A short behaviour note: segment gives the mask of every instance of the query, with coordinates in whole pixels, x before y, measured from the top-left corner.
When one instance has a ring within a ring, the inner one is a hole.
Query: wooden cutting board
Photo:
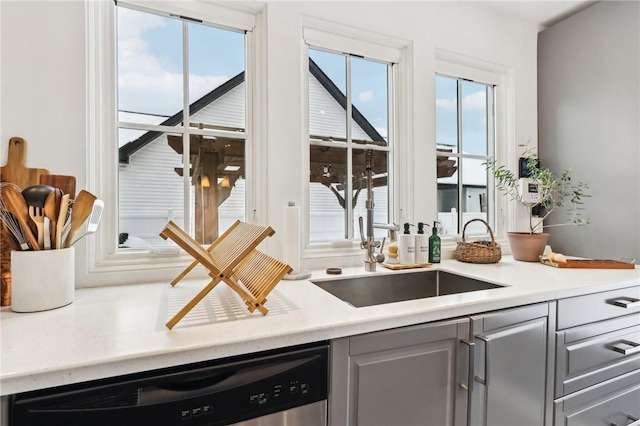
[[[571,268],[594,269],[635,269],[635,264],[633,263],[613,260],[591,259],[570,259],[563,263],[551,262],[547,257],[541,257],[541,262],[546,265],[561,268]]]
[[[76,199],[76,180],[75,176],[60,175],[48,174],[44,174],[40,176],[40,184],[50,185],[55,188],[58,188],[62,190],[64,194],[69,194],[71,199]]]
[[[26,157],[27,143],[23,138],[17,137],[12,137],[9,142],[7,164],[1,168],[0,176],[0,180],[13,183],[23,189],[31,185],[35,185],[40,183],[40,176],[49,174],[49,170],[38,168],[26,168]]]
[[[416,268],[425,268],[433,265],[431,263],[427,263],[405,264],[391,264],[384,262],[380,264],[386,268],[393,270],[411,269]]]

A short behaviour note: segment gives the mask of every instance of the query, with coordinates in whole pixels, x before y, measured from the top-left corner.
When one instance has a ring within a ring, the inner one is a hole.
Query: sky
[[[460,88],[462,97],[462,149],[464,153],[479,155],[487,155],[486,124],[487,115],[486,98],[486,86],[478,83],[463,81]],[[453,78],[444,76],[436,76],[436,142],[442,145],[457,146],[457,80]]]
[[[144,123],[157,123],[182,110],[182,82],[183,78],[182,49],[182,20],[140,12],[118,6],[118,59],[119,75],[118,80],[119,110],[147,114]],[[196,100],[245,69],[244,34],[195,23],[188,23],[190,103]],[[387,101],[387,65],[377,62],[351,57],[352,102],[384,138],[388,134]],[[463,151],[472,154],[486,155],[486,101],[485,86],[465,80],[462,84],[462,129]],[[437,76],[435,81],[436,89],[436,140],[438,144],[455,145],[457,140],[456,115],[457,97],[455,79]],[[341,55],[310,49],[310,56],[344,93],[346,88],[345,77],[345,57]]]
[[[189,104],[194,102],[245,69],[245,33],[224,30],[209,26],[138,11],[119,6],[117,10],[118,30],[118,103],[120,120],[156,124],[183,110],[183,25],[187,26],[189,63]],[[351,102],[385,139],[388,135],[388,90],[387,85],[389,68],[386,64],[351,56]],[[462,152],[486,156],[486,89],[483,85],[465,81],[461,84],[462,96]],[[455,79],[440,76],[418,75],[414,78],[435,79],[436,95],[436,143],[455,146],[457,142],[457,88]],[[346,94],[346,56],[310,48],[309,55],[342,92]],[[119,140],[121,145],[140,136],[144,131],[120,128]],[[472,173],[478,164],[474,164],[466,175],[465,182],[474,174],[486,180],[486,172]],[[481,160],[472,160],[479,164]]]
[[[387,65],[382,63],[367,60],[355,57],[351,57],[351,97],[352,103],[381,135],[386,138],[388,134],[388,124]],[[346,59],[344,55],[322,51],[315,49],[309,49],[309,55],[342,92],[346,93]]]
[[[120,110],[149,114],[157,114],[165,117],[170,116],[182,110],[183,78],[182,20],[140,12],[122,7],[118,7],[118,90]],[[244,70],[244,34],[218,29],[213,27],[189,23],[189,84],[190,88],[189,103],[196,100]]]

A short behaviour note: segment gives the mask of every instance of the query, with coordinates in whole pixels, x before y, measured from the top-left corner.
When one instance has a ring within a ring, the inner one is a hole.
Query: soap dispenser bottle
[[[405,222],[403,234],[400,235],[398,239],[399,263],[402,264],[415,264],[415,239],[414,235],[411,235],[409,227],[413,225]]]
[[[418,227],[417,234],[415,237],[415,263],[420,264],[424,264],[429,262],[429,250],[428,239],[424,232],[424,223],[419,221],[417,225]]]
[[[432,230],[432,234],[429,238],[428,246],[429,246],[428,250],[429,255],[428,255],[430,263],[440,263],[441,259],[441,240],[438,234],[438,230],[437,226],[438,222],[434,222]]]

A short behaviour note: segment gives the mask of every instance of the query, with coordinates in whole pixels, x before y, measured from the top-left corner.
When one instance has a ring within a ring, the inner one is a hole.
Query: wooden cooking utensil
[[[37,231],[37,241],[40,249],[44,249],[44,220],[45,216],[42,208],[33,206],[34,205],[28,205],[29,216],[36,225]]]
[[[93,208],[94,202],[97,198],[96,196],[85,190],[81,190],[74,201],[71,213],[71,221],[70,230],[64,244],[65,249],[69,247],[73,241],[77,232],[88,218]]]
[[[41,176],[49,173],[47,169],[33,168],[27,168],[25,164],[27,143],[23,138],[17,137],[12,137],[9,142],[7,164],[1,168],[0,176],[0,180],[13,183],[23,189],[30,185],[39,184]]]
[[[45,201],[44,208],[44,213],[46,217],[50,220],[50,238],[53,243],[54,241],[53,248],[59,248],[55,247],[56,235],[58,218],[60,210],[60,205],[63,194],[62,190],[56,187],[47,197]]]
[[[75,199],[76,195],[76,177],[74,176],[59,175],[49,174],[45,174],[40,176],[40,184],[50,185],[55,188],[58,188],[62,190],[63,194],[69,194],[71,199]]]
[[[27,203],[21,193],[13,186],[7,185],[2,188],[2,197],[7,209],[17,220],[30,245],[33,250],[40,250],[37,239],[35,237],[29,225],[30,220]]]
[[[57,221],[55,232],[54,247],[56,249],[61,249],[63,230],[66,221],[69,205],[69,194],[64,194],[61,198],[59,207],[59,211]]]

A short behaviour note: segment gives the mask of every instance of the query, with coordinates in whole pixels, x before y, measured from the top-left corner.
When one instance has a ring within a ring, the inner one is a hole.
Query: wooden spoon
[[[81,190],[74,201],[71,213],[71,219],[70,230],[65,242],[64,247],[66,248],[70,247],[74,239],[75,235],[87,219],[92,211],[94,202],[97,198],[96,196],[85,190]]]
[[[54,248],[59,249],[61,248],[63,231],[64,226],[67,219],[67,215],[69,207],[69,202],[70,194],[64,194],[61,198],[55,233]]]
[[[51,192],[50,192],[45,200],[44,208],[44,212],[45,216],[50,220],[50,237],[52,242],[55,242],[56,240],[57,223],[60,210],[60,205],[63,194],[61,189],[56,188]],[[54,243],[52,248],[57,248]]]
[[[30,245],[33,250],[40,250],[38,242],[29,225],[30,220],[27,203],[21,193],[14,186],[8,185],[3,187],[2,192],[3,200],[9,212],[15,217],[22,229]]]

